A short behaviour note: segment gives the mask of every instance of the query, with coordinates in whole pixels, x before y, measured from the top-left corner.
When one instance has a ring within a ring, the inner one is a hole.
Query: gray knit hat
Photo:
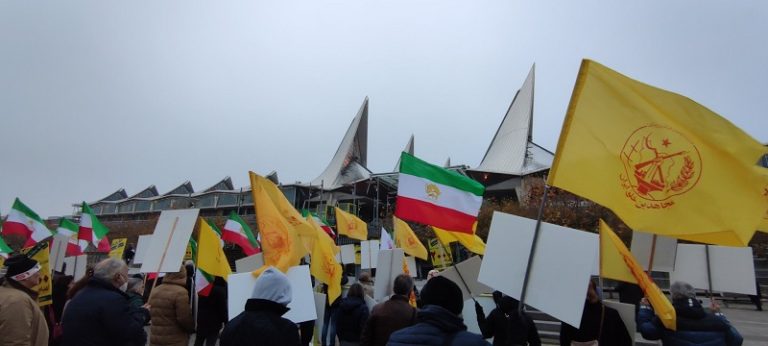
[[[678,281],[673,283],[670,287],[670,292],[672,299],[687,298],[695,298],[696,294],[693,286],[685,282]]]

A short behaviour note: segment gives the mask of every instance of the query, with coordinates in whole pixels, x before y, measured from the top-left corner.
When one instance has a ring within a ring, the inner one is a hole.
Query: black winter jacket
[[[146,345],[147,336],[143,328],[147,314],[146,309],[131,306],[128,296],[110,283],[97,278],[91,278],[87,285],[68,303],[64,311],[62,319],[63,334],[62,339],[62,345],[82,346],[121,345]]]
[[[272,345],[300,345],[300,339],[297,325],[281,316],[287,312],[288,308],[272,301],[261,299],[249,299],[246,303],[244,311],[229,322],[222,332],[220,338],[220,346]]]
[[[340,341],[360,342],[363,329],[369,316],[369,310],[364,300],[357,297],[345,297],[341,303],[337,312],[336,330]]]
[[[489,338],[493,337],[493,345],[498,346],[521,345],[540,346],[541,343],[536,326],[532,319],[524,312],[519,312],[515,309],[506,313],[499,308],[494,308],[487,318],[482,314],[482,309],[479,310],[480,314],[477,314],[477,321],[484,338]]]
[[[198,303],[197,326],[197,334],[204,336],[217,335],[221,329],[222,325],[227,322],[228,318],[227,301],[227,288],[223,286],[214,284],[208,296],[198,296]]]
[[[404,345],[454,345],[461,346],[470,345],[491,345],[479,335],[472,333],[466,331],[466,327],[463,322],[462,318],[439,306],[435,305],[427,305],[417,313],[417,324],[413,326],[399,330],[392,334],[387,345],[392,345],[397,346]]]

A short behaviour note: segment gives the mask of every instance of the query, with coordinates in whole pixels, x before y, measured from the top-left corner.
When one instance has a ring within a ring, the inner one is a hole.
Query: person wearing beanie
[[[23,254],[19,254],[11,257],[5,261],[6,274],[0,283],[0,336],[0,345],[25,345],[40,346],[48,344],[49,332],[44,315],[38,305],[36,288],[40,281],[40,267],[36,261]]]
[[[300,340],[298,328],[292,321],[282,317],[289,309],[287,305],[292,301],[292,290],[287,277],[277,269],[271,266],[260,274],[255,283],[251,298],[247,300],[244,311],[229,322],[220,335],[220,346],[276,345],[300,345]]]
[[[466,331],[467,328],[460,315],[463,309],[463,295],[459,287],[453,282],[441,276],[437,276],[429,280],[422,290],[421,295],[424,306],[417,314],[417,324],[393,333],[389,338],[388,345],[398,346],[403,345],[491,345],[479,335]]]
[[[93,269],[93,273],[85,285],[65,306],[61,323],[63,331],[61,344],[65,346],[96,345],[146,345],[147,336],[143,327],[146,321],[147,311],[147,306],[139,308],[131,306],[129,297],[126,293],[129,279],[127,265],[120,259],[108,258],[98,263]]]
[[[186,287],[187,279],[187,270],[182,265],[179,272],[167,273],[163,278],[162,283],[155,288],[151,294],[149,300],[151,320],[150,335],[150,344],[154,346],[188,346],[190,334],[194,332],[195,324],[189,302],[189,294]]]
[[[684,282],[675,282],[669,287],[673,306],[675,310],[677,327],[674,331],[665,328],[661,321],[655,314],[647,299],[643,298],[640,302],[640,308],[637,314],[638,330],[646,340],[662,340],[662,344],[666,346],[687,345],[738,346],[743,343],[743,338],[719,310],[717,303],[713,299],[712,312],[707,312],[696,297],[695,289],[689,284]]]
[[[384,346],[388,341],[392,333],[401,329],[412,326],[416,323],[416,318],[417,310],[409,304],[409,300],[410,294],[413,290],[414,286],[413,280],[408,274],[400,274],[395,279],[393,285],[393,290],[394,294],[388,300],[373,307],[371,314],[364,328],[361,341],[361,345],[366,346]]]
[[[535,323],[525,312],[518,309],[519,305],[519,301],[498,291],[494,291],[493,296],[496,306],[486,318],[482,306],[477,302],[475,302],[475,308],[478,325],[484,338],[493,338],[493,345],[519,345],[540,346],[541,343]]]

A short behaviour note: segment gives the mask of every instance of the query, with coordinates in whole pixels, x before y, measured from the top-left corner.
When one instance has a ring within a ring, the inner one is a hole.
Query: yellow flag
[[[42,307],[52,304],[52,278],[50,264],[50,257],[49,242],[38,242],[37,244],[31,247],[22,249],[21,252],[24,253],[31,258],[37,261],[40,267],[40,283],[35,289],[38,295],[37,297],[38,305]]]
[[[342,268],[334,256],[338,252],[338,248],[330,237],[318,226],[312,222],[317,233],[317,237],[313,243],[311,254],[310,273],[318,280],[328,285],[328,303],[331,304],[341,295],[341,282],[343,273]],[[307,218],[311,218],[310,214]]]
[[[486,245],[480,237],[475,234],[469,234],[465,233],[448,231],[437,228],[433,226],[432,228],[438,240],[447,248],[450,243],[458,241],[460,243],[470,251],[480,255],[484,255]]]
[[[362,241],[367,240],[368,232],[366,223],[354,215],[344,211],[337,207],[336,206],[335,210],[338,233],[345,235],[351,238],[360,240]]]
[[[118,238],[116,239],[112,239],[109,255],[110,258],[121,259],[122,259],[125,247],[127,242],[127,238]]]
[[[199,269],[213,276],[219,276],[225,279],[231,274],[231,269],[222,247],[220,239],[215,232],[205,220],[201,218],[199,220],[199,233],[197,262]]]
[[[414,289],[413,291],[412,289],[409,296],[409,303],[412,307],[416,308],[417,306],[417,302]],[[410,269],[408,265],[407,261],[405,257],[403,257],[402,264],[402,269],[404,274],[410,276]]]
[[[428,251],[421,242],[407,223],[399,218],[393,216],[394,232],[394,239],[396,246],[403,249],[405,253],[423,260],[428,260]]]
[[[275,185],[270,181],[252,172],[249,172],[252,188],[252,192],[259,232],[261,236],[261,242],[265,266],[259,270],[254,271],[254,275],[258,275],[261,271],[269,266],[273,266],[286,273],[289,268],[298,264],[301,258],[307,253],[292,223],[283,216],[273,201],[268,195],[266,190]]]
[[[725,119],[688,98],[631,79],[593,61],[583,60],[563,126],[548,183],[592,200],[612,210],[631,228],[691,241],[734,246],[746,246],[768,207],[768,197],[762,195],[768,185],[762,176],[767,171],[755,164],[766,150],[761,144]]]
[[[287,199],[280,189],[271,181],[252,172],[251,173],[263,189],[279,213],[287,222],[290,227],[301,237],[315,238],[317,235],[314,229],[313,224],[308,222],[295,208],[291,202],[287,200]],[[313,248],[310,247],[305,250],[309,251]]]
[[[607,272],[610,276],[604,276],[604,277],[638,284],[653,307],[656,314],[667,329],[676,330],[676,313],[671,303],[659,288],[643,270],[634,257],[621,240],[602,219],[600,221],[601,255],[600,259],[601,263],[601,275]],[[610,261],[622,261],[625,267],[624,271],[618,269],[616,265],[606,263]],[[633,278],[628,278],[625,271],[629,271]],[[620,258],[616,258],[615,254],[619,254]],[[613,247],[613,249],[607,249],[607,247]]]

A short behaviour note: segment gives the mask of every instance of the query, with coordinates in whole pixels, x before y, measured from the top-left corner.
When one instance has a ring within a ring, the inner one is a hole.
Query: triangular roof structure
[[[192,186],[190,181],[185,181],[185,182],[173,189],[162,195],[162,196],[175,195],[188,195],[194,193]]]
[[[103,202],[116,201],[128,198],[128,196],[124,188],[121,188],[116,191],[101,199],[93,203]]]
[[[215,184],[208,188],[203,191],[204,193],[207,192],[217,191],[228,190],[234,190],[233,184],[231,178],[227,176]],[[191,184],[190,187],[191,189]]]
[[[450,157],[448,157],[444,165],[445,168],[446,166],[446,168],[451,166],[451,161]]]
[[[366,167],[367,163],[367,133],[368,107],[369,99],[366,97],[357,114],[353,119],[335,154],[327,167],[320,176],[312,180],[311,185],[316,186],[321,186],[328,191],[356,181],[369,178],[371,173]]]
[[[129,199],[136,198],[149,198],[154,197],[159,195],[158,191],[155,186],[156,185],[150,185],[150,186],[131,196],[127,198]]]
[[[414,155],[414,135],[412,134],[403,151],[411,155]],[[399,170],[401,159],[400,160],[401,155],[398,155],[398,159],[396,165],[394,169],[394,172],[398,172]]]
[[[534,101],[535,64],[531,69],[520,90],[516,94],[483,159],[479,166],[471,171],[505,174],[519,176],[535,173],[550,168],[554,158],[554,154],[532,142],[532,124]]]

